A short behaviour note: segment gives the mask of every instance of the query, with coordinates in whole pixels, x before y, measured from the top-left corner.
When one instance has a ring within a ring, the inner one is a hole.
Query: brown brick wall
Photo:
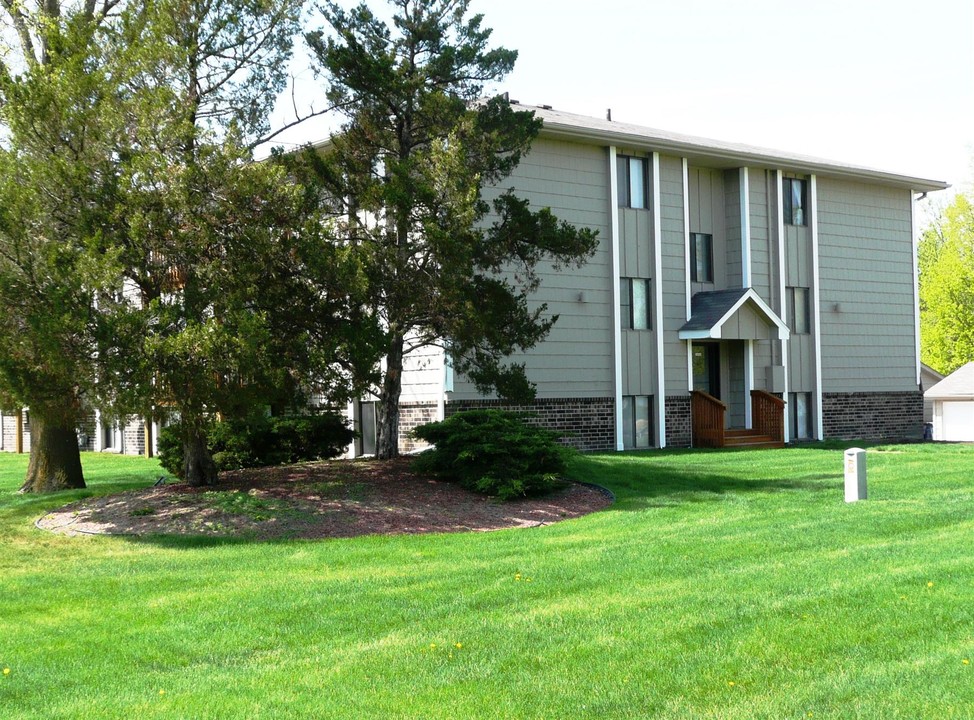
[[[410,452],[427,447],[427,443],[411,437],[411,431],[420,425],[438,420],[438,405],[434,403],[402,403],[400,407],[400,431],[399,448],[400,452]]]
[[[691,427],[691,404],[690,395],[684,396],[674,396],[666,397],[665,402],[666,432],[666,447],[690,447],[692,438]]]
[[[445,412],[447,416],[466,410],[489,408],[536,414],[529,422],[564,433],[563,442],[585,452],[614,450],[615,444],[613,398],[582,398],[577,399],[540,399],[529,405],[511,405],[498,400],[480,400],[462,401],[447,403]]]
[[[894,393],[823,393],[823,416],[824,434],[827,439],[858,439],[913,440],[922,438],[923,426],[923,395],[916,391]]]

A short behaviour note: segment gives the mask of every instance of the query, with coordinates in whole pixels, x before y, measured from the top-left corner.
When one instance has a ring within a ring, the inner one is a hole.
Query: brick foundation
[[[400,452],[410,452],[429,446],[425,442],[411,437],[411,431],[420,425],[436,421],[438,417],[438,405],[434,403],[400,403],[400,409],[399,448]]]
[[[666,434],[666,447],[690,447],[692,442],[691,423],[691,404],[690,395],[684,396],[674,396],[666,397],[665,402]]]
[[[511,405],[498,400],[481,400],[459,401],[447,403],[445,411],[448,417],[460,411],[487,408],[533,413],[537,416],[529,421],[535,424],[564,433],[563,442],[585,452],[614,450],[615,446],[613,398],[577,398],[573,399],[539,399],[530,405]]]
[[[916,391],[902,392],[872,393],[823,393],[823,414],[824,434],[827,439],[857,439],[914,440],[922,438],[923,426],[923,395]]]

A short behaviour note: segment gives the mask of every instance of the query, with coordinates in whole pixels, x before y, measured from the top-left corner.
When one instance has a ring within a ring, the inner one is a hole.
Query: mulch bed
[[[378,534],[479,531],[543,525],[584,515],[607,507],[613,501],[607,491],[568,481],[544,497],[501,502],[466,491],[459,486],[420,475],[411,470],[411,458],[405,457],[392,461],[346,460],[221,472],[217,486],[193,488],[179,482],[75,502],[48,514],[36,522],[38,527],[62,534],[165,535],[196,535],[264,540],[290,538],[334,538]]]

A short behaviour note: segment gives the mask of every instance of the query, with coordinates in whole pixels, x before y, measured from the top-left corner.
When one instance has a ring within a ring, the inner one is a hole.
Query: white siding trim
[[[617,150],[615,146],[608,146],[608,161],[610,196],[610,214],[611,230],[610,234],[612,265],[612,275],[611,279],[613,304],[612,312],[613,326],[614,387],[615,401],[614,405],[616,449],[621,452],[624,448],[622,417],[622,345],[621,334],[620,257],[619,218],[617,175]]]
[[[910,191],[911,205],[912,252],[913,270],[914,312],[914,318],[916,365],[916,382],[919,389],[921,383],[921,355],[920,332],[919,292],[918,283],[918,244],[919,238],[917,224],[916,199],[913,190]]]
[[[661,211],[660,165],[660,157],[658,152],[653,152],[653,221],[655,312],[654,324],[657,349],[656,362],[657,367],[656,392],[658,447],[662,448],[666,446],[665,397],[664,349],[663,294]]]
[[[95,419],[95,426],[96,430],[94,442],[94,452],[101,452],[104,448],[104,429],[102,424],[101,413],[97,408],[94,413]]]
[[[684,157],[682,161],[683,205],[685,248],[685,288],[686,320],[690,321],[692,313],[691,287],[690,248],[689,182],[688,159]],[[687,377],[689,391],[693,390],[692,354],[691,341],[687,341],[688,372]]]
[[[810,223],[812,246],[813,291],[813,302],[812,315],[814,334],[815,372],[815,439],[824,440],[824,430],[822,401],[823,397],[822,378],[820,298],[819,243],[817,201],[817,177],[813,173],[810,177]]]
[[[741,167],[740,171],[741,237],[742,249],[742,287],[751,287],[751,251],[749,205],[749,176],[747,167]]]
[[[754,387],[754,340],[747,340],[745,348],[745,429],[751,429],[753,425],[751,393]]]
[[[0,451],[4,451],[4,434],[3,430],[4,422],[4,413],[0,409]]]
[[[777,219],[778,251],[778,260],[780,300],[780,317],[787,323],[786,263],[785,258],[786,247],[783,208],[783,175],[781,169],[776,169],[776,175],[777,195],[776,199]],[[785,443],[790,442],[790,413],[787,405],[789,397],[788,352],[788,341],[783,339],[780,344],[784,381],[783,398],[786,404],[783,421]]]
[[[683,205],[685,249],[685,283],[686,317],[687,322],[691,319],[691,298],[690,237],[689,196],[689,185],[688,162],[688,158],[682,158]]]

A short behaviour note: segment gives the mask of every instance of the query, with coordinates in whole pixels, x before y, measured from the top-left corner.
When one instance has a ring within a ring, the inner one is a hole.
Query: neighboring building
[[[530,407],[544,424],[571,433],[571,442],[585,450],[724,444],[734,428],[767,428],[769,414],[779,413],[775,432],[781,440],[839,438],[920,438],[922,433],[916,261],[915,196],[947,187],[945,183],[768,150],[669,133],[628,124],[568,114],[544,107],[532,108],[545,124],[532,150],[505,184],[537,207],[549,206],[560,219],[599,230],[601,243],[594,257],[578,271],[546,274],[535,298],[561,317],[545,342],[512,360],[525,363],[529,377],[537,386],[537,401]],[[441,353],[430,351],[405,373],[401,428],[471,407],[500,406],[499,401],[482,397],[465,377],[454,376]],[[360,428],[369,424],[369,406],[351,408]],[[722,422],[703,420],[712,410],[724,413]]]
[[[953,441],[974,442],[974,362],[970,362],[960,368],[924,393],[925,399],[932,402],[933,410],[933,439],[941,441]]]
[[[933,419],[933,402],[931,398],[926,397],[925,392],[944,379],[945,376],[924,363],[921,363],[921,390],[924,394],[924,424],[932,423]]]

